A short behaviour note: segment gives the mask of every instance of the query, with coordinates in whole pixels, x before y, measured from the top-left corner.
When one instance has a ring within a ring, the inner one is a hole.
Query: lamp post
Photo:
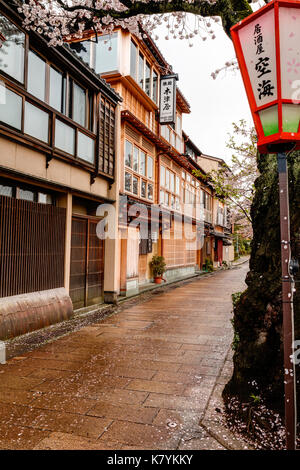
[[[282,282],[283,326],[284,364],[286,446],[288,450],[294,450],[296,446],[296,426],[297,422],[296,401],[296,388],[295,365],[292,361],[294,336],[293,296],[294,286],[291,265],[290,225],[289,212],[287,153],[292,150],[300,150],[300,1],[290,0],[274,0],[265,6],[240,22],[231,29],[232,37],[253,118],[258,137],[258,150],[262,153],[276,153],[278,162],[280,213]]]

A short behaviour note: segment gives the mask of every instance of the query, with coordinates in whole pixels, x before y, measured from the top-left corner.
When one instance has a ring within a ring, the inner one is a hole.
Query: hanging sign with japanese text
[[[161,76],[160,83],[160,124],[164,125],[165,124],[175,124],[176,114],[176,85],[177,75],[171,75],[167,76]]]
[[[276,50],[274,30],[274,15],[273,11],[269,11],[264,15],[254,20],[238,32],[243,52],[257,107],[265,105],[277,99]]]

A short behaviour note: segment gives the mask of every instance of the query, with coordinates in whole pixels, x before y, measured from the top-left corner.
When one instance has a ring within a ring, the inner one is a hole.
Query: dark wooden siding
[[[114,177],[115,144],[115,106],[108,100],[102,95],[100,102],[99,130],[99,171],[102,172]]]
[[[62,287],[64,282],[65,223],[66,212],[63,208],[0,196],[0,297],[3,297]]]

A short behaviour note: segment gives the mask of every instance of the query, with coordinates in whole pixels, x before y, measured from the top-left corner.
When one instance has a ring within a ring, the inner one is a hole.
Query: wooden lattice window
[[[114,173],[115,145],[115,107],[106,97],[102,96],[100,100],[100,108],[99,131],[99,171],[107,174],[113,177]]]

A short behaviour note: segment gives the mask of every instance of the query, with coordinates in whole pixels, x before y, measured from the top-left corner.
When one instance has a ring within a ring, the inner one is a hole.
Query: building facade
[[[127,210],[126,217],[121,217],[119,223],[119,261],[120,265],[119,286],[119,294],[124,295],[136,294],[153,279],[149,264],[153,256],[157,254],[164,256],[167,266],[165,279],[170,280],[192,275],[204,266],[205,260],[209,259],[217,266],[221,266],[223,259],[223,245],[216,243],[216,237],[219,232],[214,230],[218,221],[214,214],[216,204],[212,187],[202,178],[195,176],[195,170],[206,171],[201,167],[198,157],[201,153],[182,130],[184,114],[190,113],[190,106],[177,86],[176,96],[176,117],[173,125],[159,125],[159,95],[160,77],[173,73],[171,66],[166,61],[151,38],[144,33],[142,40],[126,31],[118,28],[112,36],[103,36],[92,42],[87,40],[79,43],[72,43],[71,47],[98,73],[112,86],[123,99],[121,106],[120,165],[120,198],[122,211]],[[136,216],[136,207],[140,203],[145,210],[142,218],[147,226],[148,236],[141,236],[141,228],[133,223]],[[159,213],[154,216],[154,231],[152,218],[152,232],[150,222],[150,212],[154,205]],[[94,33],[87,34],[85,39],[91,39]],[[203,209],[201,214],[196,212],[199,205]]]
[[[213,189],[203,176],[219,159],[204,156],[183,131],[184,115],[190,113],[190,106],[178,86],[176,93],[176,117],[173,125],[159,125],[159,96],[160,78],[174,72],[150,37],[145,34],[142,40],[119,28],[110,36],[102,36],[91,42],[91,33],[86,33],[85,40],[53,49],[37,33],[24,31],[21,17],[7,3],[0,0],[0,30],[2,41],[0,49],[0,182],[0,296],[13,312],[21,297],[26,295],[27,315],[38,296],[44,296],[46,304],[49,296],[58,300],[70,298],[74,310],[105,302],[116,302],[119,296],[131,296],[141,291],[153,281],[150,263],[154,254],[165,257],[167,268],[164,278],[169,281],[192,276],[204,267],[208,259],[217,267],[232,256],[224,246],[230,245],[230,229],[226,220],[226,204],[216,199]],[[104,204],[114,208],[112,229],[108,239],[100,239],[97,229],[105,214],[99,208]],[[40,326],[65,319],[62,312],[50,321],[46,314]],[[28,323],[19,334],[34,328]]]
[[[74,309],[112,299],[117,290],[115,278],[115,242],[103,242],[96,236],[97,208],[103,201],[118,205],[118,165],[116,140],[120,98],[111,87],[88,67],[66,46],[55,49],[48,47],[46,41],[37,34],[25,31],[22,26],[22,18],[4,2],[0,1],[0,30],[3,37],[0,52],[1,103],[0,108],[0,277],[0,297],[9,298],[21,295],[32,295],[32,299],[40,292],[63,288],[72,300]]]

